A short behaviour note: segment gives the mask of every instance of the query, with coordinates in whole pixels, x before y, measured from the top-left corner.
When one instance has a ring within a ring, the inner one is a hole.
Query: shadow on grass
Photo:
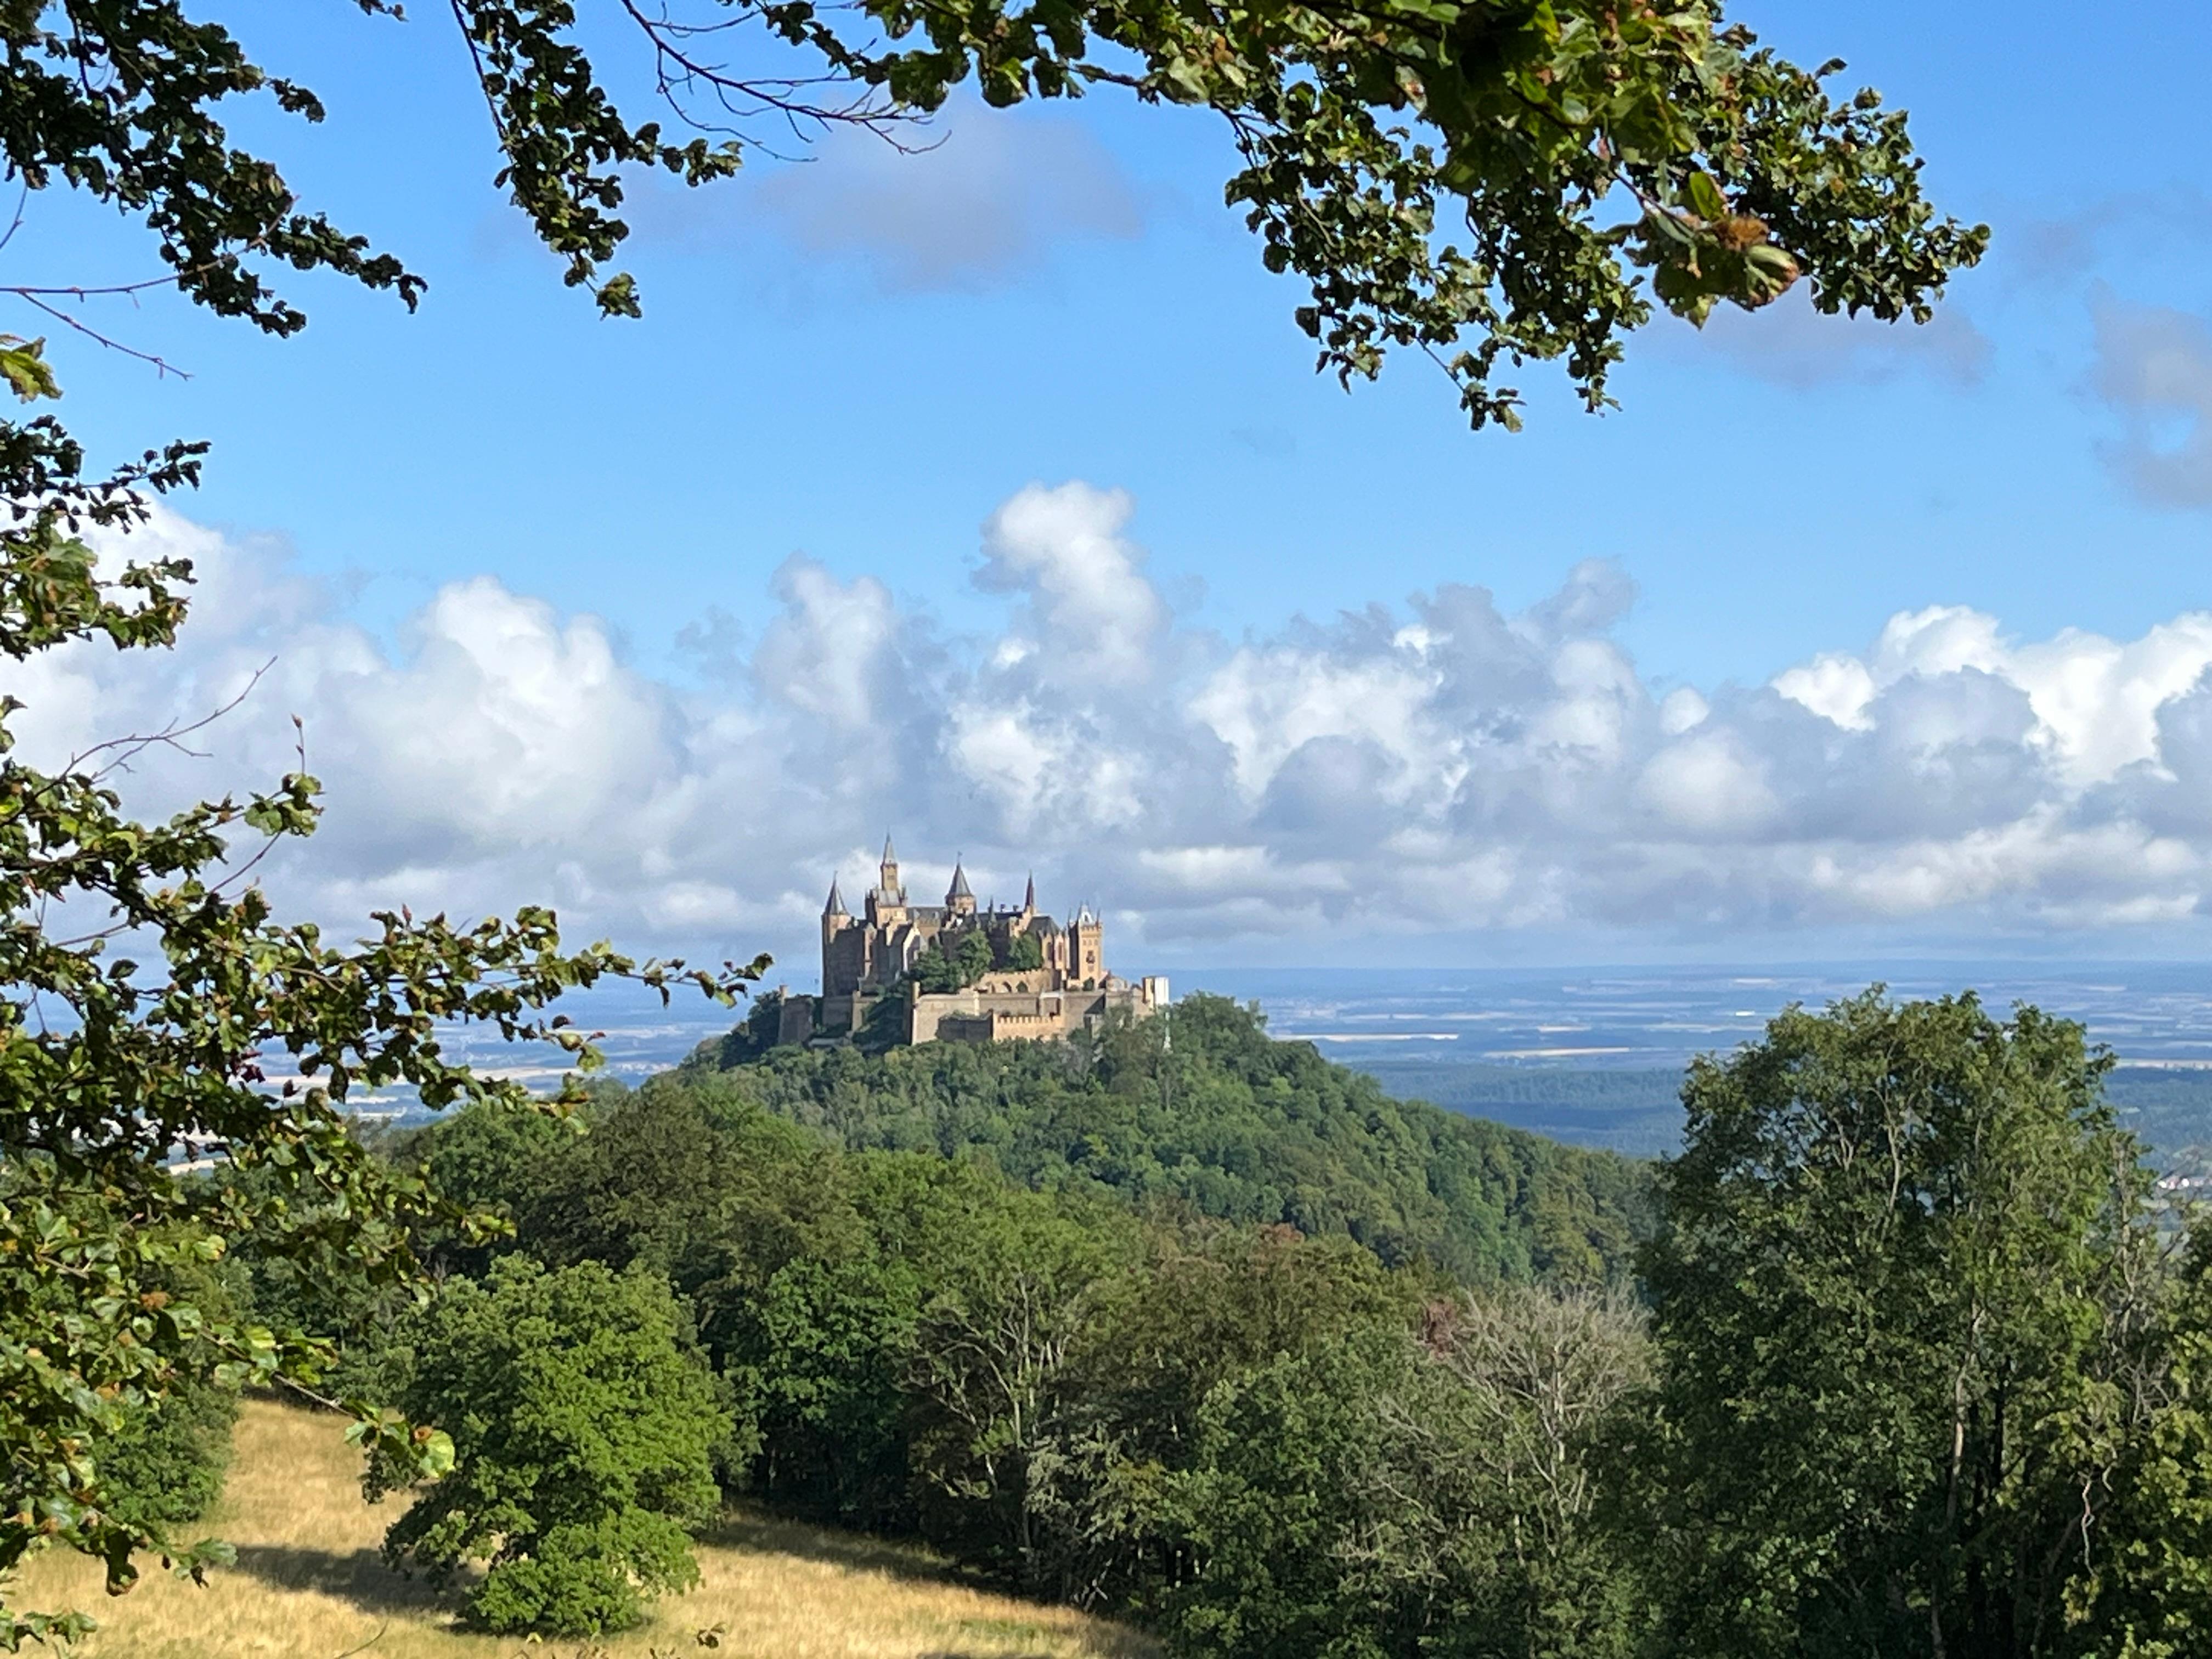
[[[1013,1619],[981,1619],[960,1621],[960,1630],[1015,1642],[1041,1644],[1034,1651],[1025,1647],[1011,1654],[1003,1647],[994,1647],[988,1656],[981,1650],[959,1646],[932,1650],[917,1656],[917,1659],[1059,1659],[1073,1651],[1083,1659],[1162,1659],[1159,1647],[1139,1633],[1112,1626],[1098,1626],[1082,1632],[1050,1630],[1036,1622]]]
[[[842,1532],[765,1513],[740,1511],[726,1515],[700,1540],[705,1544],[757,1553],[781,1554],[911,1583],[985,1586],[983,1578],[913,1546],[858,1533]]]
[[[429,1589],[420,1578],[406,1577],[386,1566],[378,1550],[368,1547],[349,1553],[289,1547],[239,1544],[235,1567],[274,1589],[314,1591],[343,1598],[362,1610],[375,1614],[434,1613],[449,1607],[447,1597]]]

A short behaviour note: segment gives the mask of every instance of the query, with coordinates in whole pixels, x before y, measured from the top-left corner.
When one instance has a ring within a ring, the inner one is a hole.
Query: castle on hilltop
[[[902,881],[896,854],[887,836],[876,885],[866,894],[860,915],[851,914],[834,878],[821,919],[822,993],[819,998],[787,997],[779,1036],[784,1042],[857,1032],[894,988],[906,987],[905,1040],[915,1043],[1063,1037],[1102,1025],[1115,1012],[1140,1018],[1168,1005],[1168,981],[1156,975],[1132,983],[1110,974],[1104,964],[1103,921],[1086,904],[1065,926],[1037,910],[1033,878],[1018,908],[979,907],[961,863],[957,863],[942,906],[912,905]]]

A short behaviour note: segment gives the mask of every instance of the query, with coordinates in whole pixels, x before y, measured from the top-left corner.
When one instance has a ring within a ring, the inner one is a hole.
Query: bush
[[[128,1526],[157,1534],[168,1526],[196,1521],[208,1510],[222,1489],[230,1459],[232,1431],[237,1414],[237,1393],[204,1376],[194,1376],[129,1416],[121,1430],[96,1449],[95,1458],[108,1512]]]

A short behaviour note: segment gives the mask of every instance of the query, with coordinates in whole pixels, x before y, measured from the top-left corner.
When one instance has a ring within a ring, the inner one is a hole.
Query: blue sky
[[[2210,604],[2212,362],[2203,251],[2212,215],[2192,166],[2212,26],[2198,7],[1966,3],[1744,4],[1735,14],[1801,59],[1834,55],[1911,112],[1938,204],[1996,227],[1996,251],[1926,331],[1818,322],[1793,302],[1696,334],[1664,320],[1632,343],[1615,414],[1584,416],[1544,366],[1525,369],[1528,430],[1468,434],[1439,376],[1409,361],[1349,397],[1312,373],[1291,284],[1268,277],[1218,193],[1231,152],[1205,118],[1102,99],[1006,115],[956,106],[934,154],[902,158],[848,143],[701,197],[651,189],[633,200],[644,322],[601,322],[500,203],[483,112],[438,9],[404,25],[274,0],[224,7],[263,62],[317,88],[331,119],[313,132],[245,115],[304,197],[430,277],[421,313],[327,281],[298,283],[312,326],[282,343],[159,300],[87,314],[191,372],[186,381],[67,342],[58,351],[76,427],[111,453],[181,434],[214,441],[206,487],[181,510],[285,580],[311,585],[315,625],[351,629],[396,672],[419,665],[441,593],[477,580],[603,632],[614,668],[694,739],[723,707],[759,710],[794,553],[847,595],[880,587],[914,645],[899,660],[951,719],[1007,646],[1080,657],[1087,635],[1054,639],[1048,562],[1024,563],[978,528],[1031,484],[1127,492],[1117,519],[1063,496],[1067,524],[1143,574],[1165,655],[1121,695],[1199,705],[1239,647],[1263,656],[1304,637],[1350,651],[1340,616],[1468,583],[1510,619],[1554,594],[1583,560],[1611,560],[1620,578],[1601,630],[1651,706],[1683,687],[1747,733],[1774,678],[1831,653],[1866,659],[1893,616],[1943,605],[1977,612],[2012,653],[2075,629],[2125,643]],[[2146,884],[2134,914],[2069,902],[2063,872],[1863,912],[1788,896],[1738,865],[1641,909],[1583,902],[1475,907],[1473,926],[1425,927],[1408,905],[1328,898],[1346,874],[1280,884],[1295,856],[1259,805],[1233,824],[1010,811],[986,789],[921,799],[955,739],[881,714],[788,751],[803,766],[848,743],[908,744],[905,771],[799,805],[767,770],[750,785],[763,812],[802,819],[773,835],[772,873],[729,880],[731,926],[641,896],[658,866],[626,843],[609,861],[634,866],[608,923],[673,938],[796,934],[799,890],[896,815],[1007,868],[1034,860],[1144,923],[1183,902],[1138,871],[1197,868],[1183,924],[1154,929],[1167,957],[1225,930],[1260,957],[1413,949],[1474,960],[1492,951],[1789,950],[1826,939],[2049,948],[2085,927],[2145,948],[2194,948],[2194,872]],[[561,870],[598,893],[594,832],[510,860],[489,820],[457,863],[449,825],[332,878],[337,902],[426,871],[489,904]],[[6,258],[21,280],[129,281],[151,270],[137,233],[60,199],[38,200]],[[1890,673],[1993,676],[2037,700],[2038,724],[1975,738],[2051,757],[2063,671],[1981,653]],[[1454,836],[1438,872],[1494,856],[1523,830],[1433,800],[1394,833]],[[2128,765],[2175,770],[2139,744],[2033,796],[2035,811],[2074,812]],[[1064,774],[1085,741],[1121,744],[1134,778],[1184,765],[1092,711],[1051,764]],[[1761,858],[1842,832],[1759,818]],[[2117,813],[2195,846],[2184,808],[2104,805]],[[1753,769],[1784,807],[1796,794],[1763,750]],[[1558,884],[1522,861],[1500,890]],[[1625,826],[1583,861],[1627,856]],[[714,855],[741,865],[758,845],[738,836]]]

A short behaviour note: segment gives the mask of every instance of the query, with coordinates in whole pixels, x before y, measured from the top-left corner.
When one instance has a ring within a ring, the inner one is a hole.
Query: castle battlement
[[[911,904],[888,836],[874,884],[857,915],[848,910],[839,880],[833,879],[822,916],[822,992],[819,999],[787,998],[782,1041],[856,1032],[884,997],[896,993],[909,1003],[907,1036],[911,1042],[1054,1038],[1097,1027],[1117,1011],[1139,1018],[1168,1005],[1167,980],[1151,976],[1133,983],[1109,974],[1104,963],[1103,920],[1085,905],[1064,925],[1037,909],[1033,878],[1019,907],[978,907],[962,865],[957,862],[942,905]],[[985,957],[989,965],[960,988],[923,988],[928,982],[941,987]]]

